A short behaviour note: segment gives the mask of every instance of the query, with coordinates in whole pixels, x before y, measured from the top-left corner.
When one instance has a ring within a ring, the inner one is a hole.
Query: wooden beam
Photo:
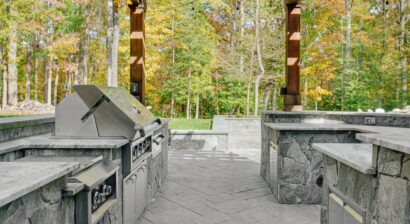
[[[303,109],[301,105],[300,86],[300,54],[301,28],[300,24],[301,14],[301,4],[298,4],[299,1],[293,0],[286,0],[287,12],[286,25],[287,23],[286,36],[286,87],[284,101],[285,111],[299,111]]]
[[[134,1],[135,4],[129,5],[130,13],[130,90],[131,94],[137,98],[141,103],[145,105],[145,4],[143,4],[138,1]]]

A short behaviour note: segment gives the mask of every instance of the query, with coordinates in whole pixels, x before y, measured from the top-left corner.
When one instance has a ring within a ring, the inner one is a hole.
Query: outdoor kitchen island
[[[112,88],[89,86],[76,86],[76,94],[67,97],[57,106],[54,132],[28,137],[27,133],[19,130],[21,124],[15,126],[8,124],[7,131],[23,136],[0,143],[0,179],[7,182],[0,190],[0,223],[74,223],[78,224],[99,223],[135,223],[162,184],[167,172],[168,146],[169,131],[167,123],[154,117],[147,109],[125,91]],[[11,183],[25,183],[14,187],[8,180],[15,180]]]
[[[408,223],[410,219],[409,206],[410,199],[408,177],[409,177],[410,129],[406,128],[410,119],[409,115],[388,114],[350,113],[319,113],[309,112],[284,114],[280,113],[267,115],[271,122],[262,123],[262,127],[265,131],[263,135],[262,162],[261,170],[262,174],[280,203],[321,203],[321,224],[344,223],[348,224],[365,223]]]

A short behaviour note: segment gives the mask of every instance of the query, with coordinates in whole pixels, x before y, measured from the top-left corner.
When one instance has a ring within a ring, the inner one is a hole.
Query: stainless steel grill
[[[65,98],[56,108],[56,116],[55,137],[72,138],[76,138],[105,137],[103,138],[122,137],[134,141],[154,131],[161,123],[160,119],[156,118],[149,110],[125,90],[117,88],[94,86],[96,85],[80,85],[73,87],[76,93]]]
[[[147,164],[146,155],[150,152],[154,155],[161,151],[161,146],[166,137],[158,131],[161,126],[161,120],[157,118],[136,99],[125,90],[116,88],[102,87],[91,85],[80,85],[74,87],[75,93],[67,97],[56,107],[55,130],[53,138],[124,138],[129,140],[129,144],[121,148],[122,156],[121,160],[123,180],[118,181],[116,175],[108,170],[101,172],[91,169],[85,171],[73,177],[72,184],[79,183],[85,184],[86,190],[79,193],[76,200],[76,213],[87,218],[76,222],[78,223],[94,223],[102,217],[116,198],[117,187],[122,183],[123,223],[135,223],[145,207],[147,176]]]

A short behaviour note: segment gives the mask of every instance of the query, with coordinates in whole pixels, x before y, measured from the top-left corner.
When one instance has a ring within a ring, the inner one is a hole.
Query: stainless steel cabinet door
[[[343,224],[363,224],[363,220],[362,216],[355,211],[349,206],[345,206],[344,214],[343,219]]]
[[[145,161],[127,177],[123,182],[123,216],[124,224],[132,224],[136,223],[139,217],[145,209],[146,201],[145,194],[146,196],[147,180],[147,167]]]
[[[123,216],[124,224],[131,223],[135,223],[136,221],[136,216],[135,212],[136,202],[135,198],[136,192],[135,181],[136,183],[136,176],[135,174],[131,174],[125,181],[124,179],[123,188]]]
[[[146,199],[145,194],[146,196],[147,182],[147,169],[146,165],[145,165],[138,169],[137,170],[137,178],[135,186],[136,192],[135,197],[136,205],[135,209],[135,213],[138,219],[140,215],[142,215],[146,205]]]
[[[328,212],[329,224],[343,224],[343,220],[344,212],[343,203],[342,199],[341,199],[334,194],[332,193],[330,194],[329,195],[329,205]]]

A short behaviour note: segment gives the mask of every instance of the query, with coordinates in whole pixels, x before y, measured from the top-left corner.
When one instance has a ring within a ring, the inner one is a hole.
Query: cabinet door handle
[[[165,139],[165,136],[161,134],[160,134],[156,136],[155,135],[153,142],[154,140],[154,143],[158,145],[162,143]]]

